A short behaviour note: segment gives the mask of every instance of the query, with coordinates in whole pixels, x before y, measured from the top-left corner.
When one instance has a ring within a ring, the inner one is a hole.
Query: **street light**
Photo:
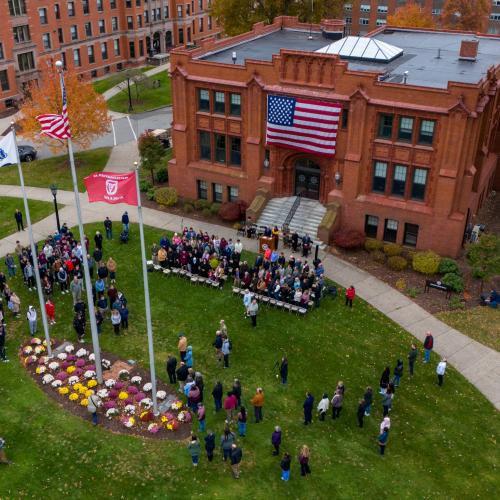
[[[57,185],[53,183],[50,187],[51,192],[53,196],[56,217],[57,227],[58,232],[60,233],[61,229],[60,224],[57,201]]]
[[[264,168],[267,170],[269,168],[270,164],[270,162],[268,158],[265,158],[263,164]]]

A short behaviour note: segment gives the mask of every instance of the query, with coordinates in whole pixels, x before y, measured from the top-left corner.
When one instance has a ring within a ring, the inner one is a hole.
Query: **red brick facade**
[[[149,53],[166,53],[174,46],[195,44],[207,36],[212,36],[218,32],[218,27],[210,15],[211,0],[76,0],[72,1],[58,0],[0,0],[0,18],[2,22],[0,33],[0,112],[14,105],[16,100],[21,98],[24,83],[37,78],[39,69],[45,60],[51,61],[62,58],[67,66],[90,78],[98,77],[127,67],[145,64]]]
[[[277,18],[272,26],[256,25],[253,32],[234,39],[205,40],[201,47],[191,51],[176,48],[171,55],[173,95],[175,159],[170,162],[169,179],[183,197],[225,201],[237,197],[250,204],[258,188],[265,188],[273,197],[288,196],[295,194],[297,161],[311,161],[319,171],[319,200],[323,203],[339,201],[341,224],[363,230],[377,238],[415,246],[419,249],[431,248],[443,255],[455,256],[459,252],[466,223],[470,221],[493,185],[500,148],[500,65],[491,68],[479,84],[449,82],[446,89],[381,82],[375,72],[353,71],[336,56],[282,49],[271,61],[247,60],[243,66],[196,59],[206,53],[286,27],[302,28],[296,18]],[[345,110],[337,141],[337,152],[334,159],[299,153],[280,147],[265,148],[266,96],[269,92],[341,102]],[[384,181],[375,179],[378,168],[384,171]],[[405,182],[397,184],[403,166]],[[405,137],[397,137],[405,127],[410,129]]]

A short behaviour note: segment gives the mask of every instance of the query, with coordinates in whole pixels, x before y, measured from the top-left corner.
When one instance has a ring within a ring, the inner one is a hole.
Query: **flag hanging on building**
[[[14,134],[12,131],[0,140],[0,167],[7,165],[14,164],[18,164],[18,153],[16,150],[16,146],[15,141]]]
[[[62,101],[62,115],[54,114],[43,114],[36,117],[40,124],[42,129],[42,133],[50,137],[63,140],[71,137],[67,108],[67,102],[66,91],[63,79],[61,79]]]
[[[90,203],[97,202],[103,202],[111,204],[124,203],[135,206],[138,206],[135,172],[126,173],[98,172],[84,178],[84,182],[86,187]]]
[[[301,99],[278,95],[267,95],[267,120],[266,141],[267,145],[277,145],[296,150],[328,156],[334,156],[336,149],[336,141],[339,118],[342,108],[340,104],[306,99]]]

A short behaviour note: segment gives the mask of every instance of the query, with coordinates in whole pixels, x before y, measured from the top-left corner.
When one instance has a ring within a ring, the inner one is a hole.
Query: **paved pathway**
[[[500,410],[500,353],[485,346],[443,323],[399,292],[370,274],[330,254],[323,254],[322,258],[327,276],[344,287],[354,285],[359,296],[423,342],[426,331],[431,330],[435,339],[434,349],[439,355],[447,357],[449,362],[473,384]],[[99,203],[89,204],[85,194],[80,194],[84,223],[99,222],[107,215],[113,220],[120,220],[124,210],[128,209],[132,223],[137,221],[136,211],[122,205],[110,205]],[[143,209],[145,225],[179,232],[183,226],[201,227],[199,221],[151,209]],[[61,223],[66,222],[70,227],[77,224],[73,194],[69,192],[59,191],[58,198],[65,206],[60,212]],[[27,232],[20,232],[0,240],[0,257],[14,250],[16,239],[25,244],[29,243]],[[33,225],[35,236],[39,241],[55,230],[55,216],[51,215]],[[126,156],[127,147],[122,152],[118,151],[111,155],[106,170],[126,171],[125,165],[130,162]],[[210,233],[235,239],[237,233],[231,228],[211,224],[203,223],[202,228]],[[50,201],[51,197],[49,190],[40,188],[28,188],[28,195],[31,199]],[[19,186],[0,186],[0,196],[22,197]],[[251,251],[257,251],[257,241],[243,238],[244,247]]]

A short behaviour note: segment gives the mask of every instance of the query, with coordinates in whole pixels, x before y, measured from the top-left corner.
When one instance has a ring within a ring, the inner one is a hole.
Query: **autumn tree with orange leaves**
[[[469,31],[484,32],[487,26],[489,12],[490,10],[491,0],[446,0],[441,15],[441,22],[444,27],[449,29],[464,30]]]
[[[73,71],[68,71],[64,74],[67,99],[67,106],[72,138],[73,142],[83,149],[87,149],[94,139],[109,131],[111,121],[105,100],[100,94],[96,93],[91,83],[84,80]],[[54,67],[47,66],[41,73],[38,83],[32,82],[27,89],[20,110],[20,119],[18,123],[23,137],[30,140],[36,144],[45,144],[55,152],[67,147],[65,141],[50,138],[41,133],[41,127],[35,116],[48,113],[61,114],[62,110],[62,101],[59,75]]]
[[[425,10],[419,5],[412,1],[407,3],[406,5],[397,9],[394,15],[387,16],[387,24],[391,26],[404,27],[429,28],[434,28],[435,24],[431,14]]]

